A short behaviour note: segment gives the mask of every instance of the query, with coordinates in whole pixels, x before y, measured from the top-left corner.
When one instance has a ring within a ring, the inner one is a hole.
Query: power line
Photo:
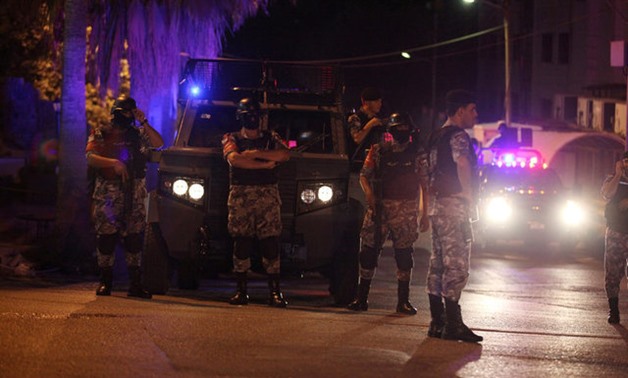
[[[414,47],[407,49],[398,50],[391,52],[357,57],[321,60],[302,60],[298,61],[276,60],[268,60],[267,63],[299,64],[337,64],[341,63],[363,61],[390,57],[399,56],[401,51],[412,52],[416,52],[430,49],[456,43],[475,38],[498,31],[503,29],[503,25],[497,26],[470,34],[444,41],[435,43],[429,45]],[[250,59],[226,58],[221,58],[227,60],[232,60],[258,62],[260,60]]]

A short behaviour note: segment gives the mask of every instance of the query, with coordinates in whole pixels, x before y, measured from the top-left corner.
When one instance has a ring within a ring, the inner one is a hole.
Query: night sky
[[[368,56],[399,51],[409,48],[429,45],[435,41],[442,41],[477,32],[477,8],[463,5],[460,0],[427,1],[409,0],[300,0],[294,1],[280,0],[271,2],[268,14],[261,13],[255,18],[248,20],[242,28],[233,35],[227,36],[223,46],[223,56],[292,61],[335,59]],[[347,105],[351,108],[359,106],[359,93],[363,87],[373,85],[380,88],[384,96],[384,115],[398,111],[409,111],[415,119],[420,118],[421,107],[432,105],[432,55],[437,55],[436,87],[437,109],[441,108],[442,99],[446,91],[457,87],[476,90],[476,40],[465,42],[413,54],[411,60],[404,59],[398,54],[385,58],[343,63],[347,87],[346,94]]]

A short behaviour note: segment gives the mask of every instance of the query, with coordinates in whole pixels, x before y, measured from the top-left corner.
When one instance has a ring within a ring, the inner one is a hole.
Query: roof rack
[[[206,100],[227,100],[236,101],[243,97],[251,96],[264,103],[332,105],[341,103],[343,87],[340,67],[335,65],[308,65],[278,62],[218,58],[214,59],[189,59],[185,66],[179,88],[179,100],[184,101],[189,99]]]

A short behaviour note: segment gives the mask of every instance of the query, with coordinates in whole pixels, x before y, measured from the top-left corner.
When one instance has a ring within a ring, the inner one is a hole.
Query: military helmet
[[[245,115],[253,115],[257,116],[260,110],[260,106],[258,102],[251,98],[244,98],[239,101],[236,112],[236,120],[243,120]]]
[[[121,97],[117,99],[116,99],[111,110],[111,114],[114,115],[117,113],[121,112],[126,110],[131,111],[137,108],[136,102],[133,98],[129,97]]]
[[[241,126],[247,129],[255,129],[259,128],[259,119],[260,107],[259,103],[255,100],[251,98],[244,98],[239,101],[236,112],[236,118],[239,122]]]
[[[406,126],[410,129],[413,129],[413,125],[411,120],[405,115],[401,113],[392,113],[389,117],[388,127],[393,128],[391,127]]]

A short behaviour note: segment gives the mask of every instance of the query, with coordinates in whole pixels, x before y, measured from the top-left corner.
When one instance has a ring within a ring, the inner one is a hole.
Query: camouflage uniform
[[[469,205],[460,198],[451,195],[443,196],[434,192],[434,176],[430,173],[430,212],[432,227],[432,250],[427,279],[427,290],[429,294],[446,298],[458,302],[463,289],[466,285],[469,274],[469,262],[471,249],[472,237],[470,220]],[[462,130],[451,135],[450,144],[453,161],[462,156],[475,156],[468,135]],[[436,148],[431,148],[429,157],[431,173],[435,169],[438,159]]]
[[[392,240],[397,267],[398,295],[397,312],[414,316],[418,310],[409,302],[409,294],[413,265],[413,244],[419,236],[417,219],[419,208],[418,204],[420,188],[426,188],[427,176],[427,157],[417,140],[415,143],[405,142],[401,144],[395,141],[374,144],[369,152],[362,168],[361,175],[372,189],[378,203],[376,210],[369,207],[365,215],[361,231],[361,246],[359,254],[359,278],[358,292],[354,301],[349,304],[348,309],[355,311],[366,311],[368,307],[368,292],[377,267],[383,243],[389,236]],[[374,211],[381,211],[378,231]]]
[[[354,151],[355,155],[354,158],[358,161],[364,161],[371,146],[378,143],[382,140],[383,131],[381,127],[371,130],[362,143],[355,147],[360,149],[360,151]],[[359,109],[356,113],[351,114],[347,119],[347,123],[350,135],[353,137],[364,128],[364,127],[372,118],[365,113],[363,109]]]
[[[280,236],[282,228],[280,209],[281,202],[277,185],[231,185],[228,200],[228,231],[233,238],[256,238],[260,240]],[[239,257],[234,255],[234,271],[239,272],[247,272],[251,266],[250,256]],[[262,262],[267,273],[280,273],[280,258],[270,260],[264,255]]]
[[[255,238],[259,241],[263,256],[263,266],[268,274],[280,274],[280,260],[278,249],[270,246],[271,242],[276,245],[282,230],[280,207],[281,202],[277,184],[276,168],[270,171],[266,170],[252,169],[247,170],[231,167],[231,182],[228,200],[228,231],[235,241],[233,261],[235,273],[245,273],[251,268],[250,254]],[[257,140],[245,140],[241,137],[240,132],[226,134],[223,139],[223,156],[227,157],[230,153],[243,151],[247,149],[265,149],[269,150],[287,148],[285,142],[274,132],[263,132],[261,137]]]
[[[619,295],[621,279],[628,273],[626,269],[626,264],[628,257],[628,234],[619,232],[607,227],[605,235],[605,289],[608,298],[617,298]]]
[[[130,128],[111,128],[92,130],[89,136],[86,149],[86,154],[95,153],[104,157],[115,158],[126,164],[130,176],[129,180],[124,184],[111,168],[102,168],[97,170],[92,197],[92,218],[98,239],[97,257],[99,267],[110,267],[114,265],[115,251],[118,235],[122,237],[125,245],[125,254],[127,267],[139,267],[143,242],[142,233],[145,227],[146,213],[144,201],[147,195],[145,180],[145,174],[146,164],[151,147],[149,139],[146,133]]]
[[[606,206],[605,213],[607,224],[605,236],[605,288],[608,299],[618,298],[622,278],[628,274],[627,268],[628,250],[628,210],[625,210],[626,205],[619,204],[628,201],[628,177],[625,175],[620,178],[615,195],[611,198],[605,198],[608,202]],[[614,177],[611,175],[606,178],[602,187],[602,194],[604,197],[604,189]]]

